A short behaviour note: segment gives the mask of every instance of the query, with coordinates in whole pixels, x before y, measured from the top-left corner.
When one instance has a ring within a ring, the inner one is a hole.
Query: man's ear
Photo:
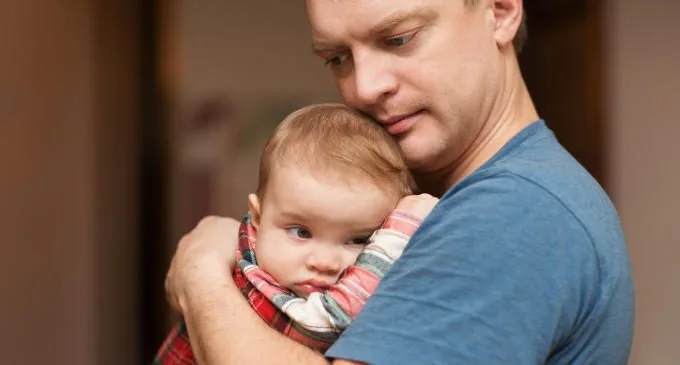
[[[261,211],[260,202],[258,196],[252,193],[248,195],[248,207],[251,218],[251,224],[254,229],[258,230],[260,221]]]
[[[493,0],[494,30],[495,40],[499,47],[503,47],[513,42],[513,40],[518,32],[522,22],[523,12],[523,0]]]

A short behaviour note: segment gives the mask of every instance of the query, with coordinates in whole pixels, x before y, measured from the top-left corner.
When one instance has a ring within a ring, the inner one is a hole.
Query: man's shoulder
[[[493,168],[472,176],[444,195],[437,206],[423,224],[426,230],[429,225],[447,226],[450,231],[456,230],[460,234],[471,234],[479,240],[486,238],[497,241],[502,236],[505,240],[516,239],[524,242],[528,240],[538,244],[545,244],[547,239],[574,242],[577,235],[582,244],[590,245],[589,227],[588,218],[583,215],[580,208],[556,185],[546,184],[530,175],[505,168]],[[554,236],[556,231],[560,232],[560,236]],[[511,237],[514,233],[519,237]]]
[[[500,202],[507,201],[513,204],[500,204],[510,209],[507,213],[516,214],[533,210],[559,212],[563,220],[576,220],[588,234],[594,242],[612,243],[618,245],[623,244],[623,237],[617,212],[607,193],[586,169],[567,151],[559,143],[552,132],[541,122],[531,126],[507,145],[498,155],[449,191],[441,200],[451,199],[454,205],[459,201],[472,199],[496,205]],[[483,205],[472,204],[471,209],[489,209]],[[564,223],[560,220],[553,223]]]
[[[629,263],[623,233],[617,211],[605,191],[586,169],[561,146],[551,131],[541,122],[532,125],[508,143],[497,155],[475,172],[451,188],[441,199],[440,208],[433,211],[431,224],[440,224],[454,230],[490,240],[511,239],[526,245],[535,247],[547,244],[568,246],[572,252],[593,257],[603,263],[603,270],[616,272],[615,276],[627,274]],[[514,244],[495,247],[515,249]]]
[[[486,237],[490,240],[501,240],[506,244],[494,246],[503,250],[509,251],[522,248],[508,241],[520,242],[523,247],[529,247],[534,252],[541,252],[554,259],[550,264],[555,264],[565,260],[572,262],[591,260],[596,266],[589,277],[605,287],[604,291],[619,290],[608,286],[618,282],[627,287],[631,286],[630,264],[623,232],[618,214],[608,195],[598,183],[557,141],[551,133],[544,133],[533,138],[528,138],[486,165],[452,188],[441,200],[442,209],[439,213],[439,224],[467,232],[472,236]],[[480,219],[466,218],[460,215],[476,216]]]

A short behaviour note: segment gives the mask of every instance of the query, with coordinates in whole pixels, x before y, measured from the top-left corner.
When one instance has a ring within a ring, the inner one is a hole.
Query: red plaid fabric
[[[297,312],[305,311],[304,301],[297,297],[289,290],[278,285],[272,277],[258,267],[255,255],[255,232],[250,224],[250,217],[246,216],[242,221],[239,232],[239,250],[236,257],[237,263],[233,275],[234,281],[255,311],[268,325],[283,334],[313,349],[323,352],[329,348],[341,331],[349,325],[375,290],[384,273],[380,268],[390,267],[392,262],[400,255],[406,243],[421,223],[420,219],[402,211],[394,210],[372,237],[375,244],[369,244],[359,257],[356,263],[345,272],[336,285],[323,294],[323,300],[326,312],[321,317],[330,319],[329,325],[316,327],[310,324],[290,319],[296,315],[290,308],[298,304]],[[185,321],[181,320],[172,330],[160,348],[152,365],[192,365],[196,364],[190,344]]]

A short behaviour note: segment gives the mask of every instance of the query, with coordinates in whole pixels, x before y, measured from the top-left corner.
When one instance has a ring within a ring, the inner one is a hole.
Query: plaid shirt
[[[306,299],[295,296],[291,291],[281,286],[269,275],[258,267],[255,255],[255,232],[250,224],[250,217],[246,215],[242,221],[239,232],[239,248],[236,259],[238,264],[233,273],[234,281],[255,311],[268,325],[287,336],[313,349],[324,353],[358,314],[377,287],[380,280],[402,252],[411,236],[421,223],[420,219],[400,210],[395,210],[389,215],[380,228],[373,233],[369,243],[359,255],[355,264],[346,270],[336,284],[323,293],[313,293]],[[181,320],[172,330],[159,350],[153,363],[155,365],[196,365],[190,344],[185,322]]]

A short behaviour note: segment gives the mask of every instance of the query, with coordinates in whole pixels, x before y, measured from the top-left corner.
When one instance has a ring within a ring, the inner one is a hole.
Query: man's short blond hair
[[[379,125],[367,116],[343,104],[326,103],[307,106],[292,112],[280,123],[264,147],[260,161],[257,195],[263,200],[273,170],[278,166],[287,165],[302,166],[313,174],[333,173],[350,182],[357,177],[369,178],[381,188],[405,196],[411,194],[414,186],[412,178],[397,142]]]

